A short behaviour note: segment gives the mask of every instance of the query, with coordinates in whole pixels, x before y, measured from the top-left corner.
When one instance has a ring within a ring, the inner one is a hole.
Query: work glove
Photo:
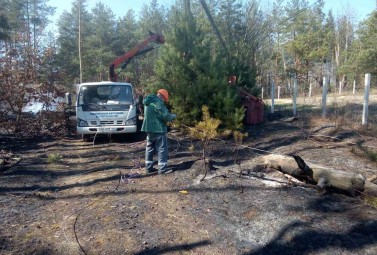
[[[171,114],[172,118],[172,119],[176,119],[176,114]]]

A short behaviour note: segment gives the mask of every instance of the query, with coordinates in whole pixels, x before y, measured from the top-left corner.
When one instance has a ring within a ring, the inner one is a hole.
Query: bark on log
[[[377,185],[367,180],[362,174],[352,173],[336,170],[313,164],[308,164],[300,157],[295,155],[291,157],[290,156],[276,155],[266,155],[259,158],[258,162],[268,167],[276,169],[286,174],[288,174],[298,179],[298,180],[317,185],[324,190],[331,190],[345,192],[353,196],[356,194],[362,193],[370,196],[377,197]]]

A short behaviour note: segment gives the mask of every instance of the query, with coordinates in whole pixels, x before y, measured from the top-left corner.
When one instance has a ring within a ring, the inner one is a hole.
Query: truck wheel
[[[90,140],[90,135],[88,134],[83,134],[82,136],[82,140],[85,142],[90,142],[91,138]]]

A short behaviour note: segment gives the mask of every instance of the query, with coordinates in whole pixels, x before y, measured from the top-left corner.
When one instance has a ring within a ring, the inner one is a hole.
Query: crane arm
[[[109,77],[111,81],[117,81],[118,78],[116,73],[115,72],[115,68],[117,68],[122,63],[121,68],[124,69],[131,61],[134,57],[144,54],[154,49],[155,49],[155,47],[145,48],[150,42],[154,41],[157,43],[163,44],[165,41],[163,36],[157,34],[151,33],[149,37],[139,44],[132,49],[121,56],[115,59],[109,67]]]

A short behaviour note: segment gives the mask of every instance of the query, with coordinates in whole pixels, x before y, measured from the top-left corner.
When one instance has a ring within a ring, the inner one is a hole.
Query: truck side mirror
[[[70,106],[72,105],[72,98],[70,93],[68,92],[66,93],[65,94],[65,103]]]

